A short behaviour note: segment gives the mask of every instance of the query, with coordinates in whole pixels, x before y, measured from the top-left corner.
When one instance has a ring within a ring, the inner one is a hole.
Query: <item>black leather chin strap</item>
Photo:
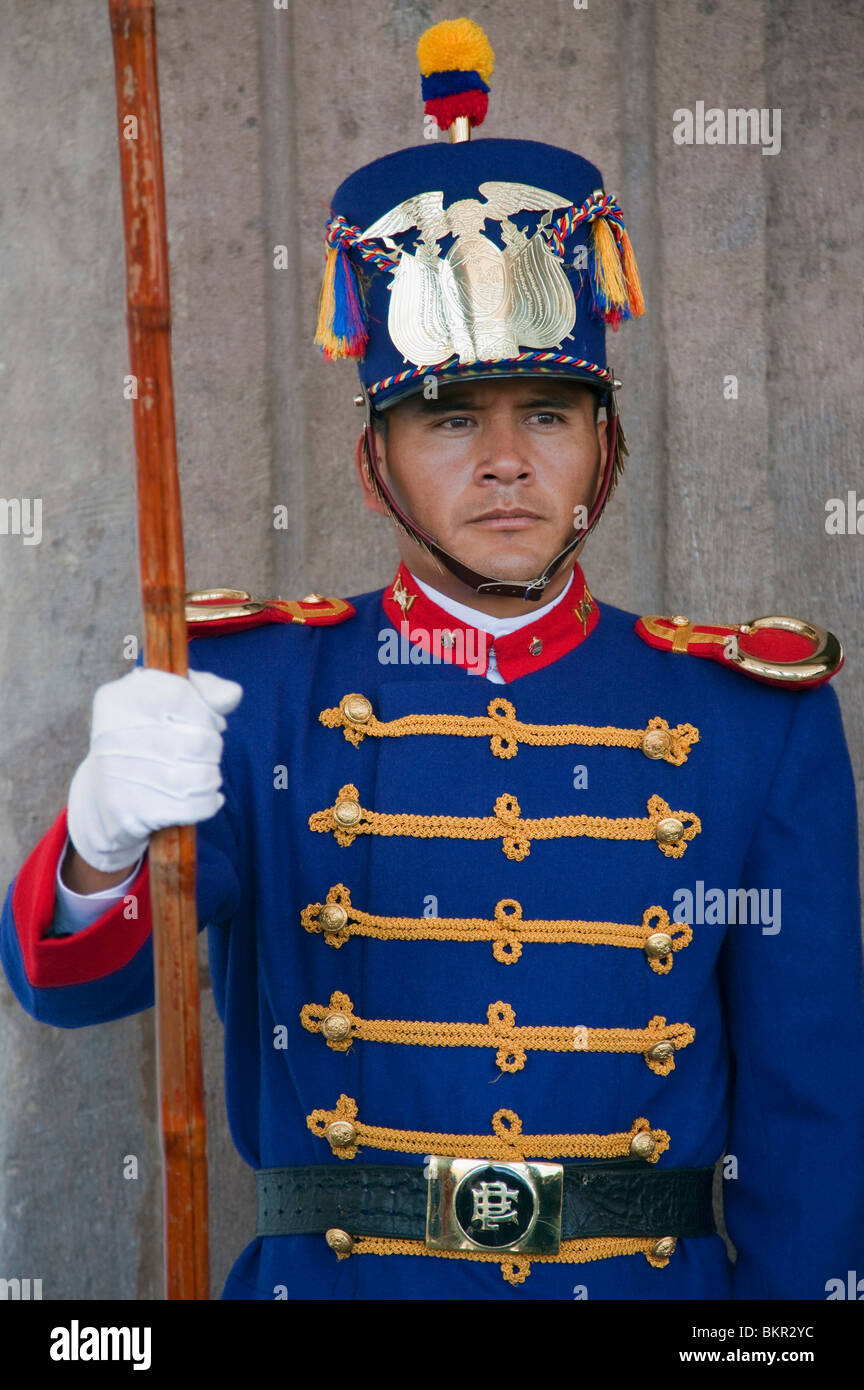
[[[574,529],[574,537],[549,563],[538,577],[524,580],[508,580],[482,574],[472,569],[438,544],[435,538],[418,525],[399,504],[381,474],[377,453],[373,420],[373,409],[368,393],[364,392],[366,415],[364,446],[370,483],[385,504],[392,519],[416,541],[432,553],[452,574],[476,593],[519,598],[525,601],[536,602],[541,598],[550,581],[567,559],[586,538],[597,522],[617,482],[627,450],[615,401],[615,392],[619,384],[610,373],[610,384],[606,391],[607,417],[606,455],[601,485],[584,527]]]

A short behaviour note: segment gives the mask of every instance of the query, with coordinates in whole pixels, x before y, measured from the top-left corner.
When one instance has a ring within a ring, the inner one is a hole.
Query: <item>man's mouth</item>
[[[506,530],[524,529],[542,519],[537,513],[523,508],[495,508],[487,511],[469,520],[469,524],[477,526],[483,529]]]

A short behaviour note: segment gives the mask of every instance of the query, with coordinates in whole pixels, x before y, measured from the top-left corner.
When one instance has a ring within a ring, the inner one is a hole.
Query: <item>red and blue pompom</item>
[[[418,41],[417,55],[422,77],[422,90],[426,114],[434,116],[440,129],[447,130],[459,117],[467,117],[472,128],[481,124],[487,114],[489,89],[488,80],[494,68],[494,54],[483,29],[472,21],[464,18],[440,23],[427,30]]]

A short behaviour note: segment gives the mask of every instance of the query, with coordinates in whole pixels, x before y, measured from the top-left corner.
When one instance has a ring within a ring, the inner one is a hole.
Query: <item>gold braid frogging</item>
[[[692,745],[699,740],[699,730],[689,723],[681,724],[672,729],[666,720],[659,716],[651,718],[644,729],[621,729],[614,726],[599,727],[573,723],[559,725],[526,723],[518,720],[514,705],[508,700],[498,697],[489,702],[486,716],[468,716],[456,714],[411,714],[389,721],[380,721],[373,712],[363,720],[352,719],[346,709],[348,702],[362,701],[367,708],[372,705],[363,695],[354,692],[344,695],[338,706],[321,711],[318,716],[321,723],[330,728],[342,728],[346,740],[357,746],[368,736],[393,738],[414,735],[490,736],[490,751],[500,759],[516,756],[520,743],[530,746],[561,746],[570,745],[620,747],[643,750],[647,755],[680,767],[686,760]],[[655,736],[645,745],[648,734]],[[646,752],[648,746],[660,751]]]
[[[514,1285],[522,1284],[530,1274],[532,1263],[559,1263],[578,1264],[618,1256],[643,1254],[651,1266],[658,1269],[666,1266],[675,1247],[675,1241],[659,1242],[657,1238],[605,1237],[563,1240],[558,1253],[553,1255],[503,1255],[474,1251],[430,1249],[424,1242],[393,1238],[357,1237],[351,1251],[337,1254],[339,1259],[349,1258],[356,1254],[429,1256],[443,1258],[465,1259],[499,1264],[505,1281]],[[659,1248],[669,1252],[662,1254],[655,1253]]]
[[[530,854],[531,841],[584,836],[600,839],[646,841],[655,839],[661,852],[667,857],[678,858],[684,854],[688,842],[701,831],[701,822],[693,812],[673,811],[661,797],[653,795],[647,803],[648,816],[616,818],[584,815],[572,815],[522,819],[519,803],[514,794],[504,793],[496,799],[493,816],[469,817],[378,812],[362,808],[357,787],[347,783],[340,790],[334,805],[312,813],[307,821],[311,830],[324,833],[332,832],[338,844],[347,848],[359,834],[421,838],[453,838],[479,841],[502,838],[502,849],[510,860],[521,861]],[[660,838],[660,822],[671,818],[681,823],[678,838],[671,843]]]
[[[660,931],[672,937],[672,951],[664,957],[645,956],[654,973],[666,974],[672,969],[673,953],[686,948],[692,940],[692,930],[687,923],[672,924],[665,909],[655,904],[644,911],[641,925],[575,920],[523,920],[521,904],[517,900],[505,898],[495,904],[493,919],[383,916],[366,913],[353,906],[348,888],[340,882],[327,891],[326,903],[311,903],[301,910],[301,923],[307,932],[321,934],[328,946],[340,948],[352,935],[383,940],[492,941],[494,958],[505,965],[519,961],[524,943],[575,943],[645,949],[649,938]],[[324,905],[338,906],[345,910],[346,919],[339,931],[325,931],[319,918]]]
[[[514,1008],[500,1000],[488,1006],[486,1023],[402,1020],[366,1020],[354,1015],[351,998],[338,990],[331,995],[329,1007],[312,1003],[303,1006],[299,1018],[308,1032],[321,1032],[332,1050],[347,1051],[355,1038],[367,1041],[423,1046],[451,1046],[496,1047],[496,1066],[505,1073],[523,1070],[528,1051],[641,1053],[652,1072],[665,1076],[674,1069],[674,1051],[690,1045],[696,1033],[687,1023],[667,1024],[665,1017],[655,1015],[644,1029],[613,1028],[609,1029],[563,1025],[516,1026]],[[661,1056],[650,1055],[659,1044],[666,1044],[661,1050]]]
[[[630,1156],[634,1137],[647,1133],[655,1143],[649,1154],[636,1154],[652,1164],[669,1148],[670,1136],[666,1130],[650,1128],[647,1118],[637,1117],[628,1131],[608,1134],[558,1134],[524,1135],[520,1116],[510,1109],[499,1109],[492,1117],[492,1135],[469,1135],[407,1130],[367,1125],[357,1119],[358,1108],[355,1099],[342,1094],[333,1110],[317,1109],[307,1116],[307,1126],[313,1134],[330,1142],[333,1153],[341,1159],[354,1159],[360,1147],[410,1154],[520,1162],[530,1159],[587,1158],[603,1159]],[[329,1126],[339,1126],[330,1136]]]

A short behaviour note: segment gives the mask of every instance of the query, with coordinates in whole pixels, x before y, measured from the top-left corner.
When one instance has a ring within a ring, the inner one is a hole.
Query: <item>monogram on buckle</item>
[[[431,1249],[544,1254],[557,1254],[560,1246],[563,1192],[563,1165],[550,1163],[502,1163],[431,1156],[427,1160],[428,1180],[426,1246]]]

